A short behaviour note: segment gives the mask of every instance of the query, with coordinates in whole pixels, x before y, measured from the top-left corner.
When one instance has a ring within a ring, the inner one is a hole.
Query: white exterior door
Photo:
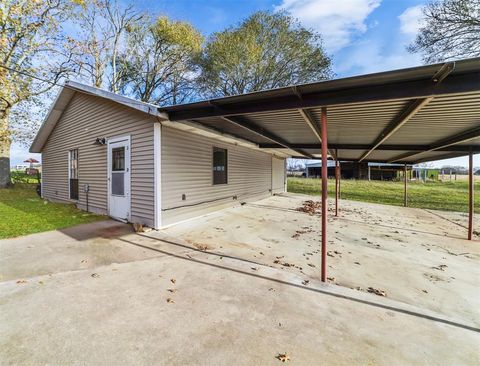
[[[285,185],[285,175],[286,171],[285,166],[285,159],[278,158],[272,155],[272,192],[277,193],[286,192]]]
[[[130,221],[130,136],[126,137],[113,138],[108,140],[108,212],[110,217],[123,221]]]

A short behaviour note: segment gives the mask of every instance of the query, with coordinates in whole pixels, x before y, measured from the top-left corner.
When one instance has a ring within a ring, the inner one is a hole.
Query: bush
[[[11,180],[12,184],[32,184],[39,183],[40,175],[36,176],[28,175],[24,171],[16,170],[12,170],[11,173]]]

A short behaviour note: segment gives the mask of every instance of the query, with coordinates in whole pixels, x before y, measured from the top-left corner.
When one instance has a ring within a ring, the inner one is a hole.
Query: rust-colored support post
[[[338,214],[338,209],[339,191],[340,169],[339,165],[338,156],[338,150],[336,150],[335,153],[335,200],[335,215],[337,218]]]
[[[404,167],[404,207],[407,207],[407,199],[408,201],[407,192],[407,164],[405,164]]]
[[[328,208],[327,204],[328,184],[328,176],[327,157],[328,151],[327,128],[327,108],[322,106],[321,113],[321,151],[322,169],[321,173],[322,189],[322,207],[321,205],[322,235],[321,268],[321,281],[326,282],[327,275],[326,274],[326,261],[327,229],[327,218]]]
[[[468,210],[469,214],[468,223],[468,240],[472,240],[473,238],[473,225],[474,203],[474,189],[473,162],[473,153],[472,149],[470,149],[469,154],[469,169],[468,173],[469,177],[468,178],[469,184],[468,188],[469,194],[468,200],[469,202],[469,206]]]

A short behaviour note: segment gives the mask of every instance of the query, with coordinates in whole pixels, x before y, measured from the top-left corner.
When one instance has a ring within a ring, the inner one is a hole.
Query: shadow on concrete
[[[78,241],[88,240],[97,238],[112,239],[117,239],[122,236],[134,233],[133,227],[131,225],[111,220],[104,220],[75,226],[57,230],[60,232]]]
[[[128,244],[154,251],[176,258],[201,264],[241,274],[298,288],[306,291],[310,291],[346,300],[352,301],[366,305],[375,307],[425,319],[464,329],[480,333],[480,329],[473,326],[468,325],[437,317],[430,315],[379,303],[360,299],[345,295],[333,293],[326,290],[313,288],[254,273],[243,271],[243,270],[213,263],[186,255],[172,253],[168,251],[133,242],[119,237],[118,239]],[[240,258],[225,255],[208,251],[207,252],[165,239],[156,238],[145,235],[138,234],[140,236],[172,245],[179,246],[208,254],[263,266],[265,265]]]

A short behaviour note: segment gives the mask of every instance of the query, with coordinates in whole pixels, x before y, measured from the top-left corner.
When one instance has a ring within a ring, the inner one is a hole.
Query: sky
[[[230,26],[234,26],[254,12],[260,10],[287,10],[306,27],[319,31],[323,38],[325,51],[332,57],[334,74],[337,78],[422,65],[421,55],[409,53],[405,48],[414,39],[421,22],[421,7],[426,1],[414,0],[238,0],[136,0],[135,6],[154,15],[166,15],[172,19],[188,21],[207,37],[214,32],[222,30]],[[11,153],[12,165],[20,163],[28,157],[39,158],[39,154],[28,154],[28,148],[14,144]],[[432,164],[437,167],[444,165],[467,165],[467,157],[437,161]],[[474,166],[480,166],[480,154],[474,156]]]

